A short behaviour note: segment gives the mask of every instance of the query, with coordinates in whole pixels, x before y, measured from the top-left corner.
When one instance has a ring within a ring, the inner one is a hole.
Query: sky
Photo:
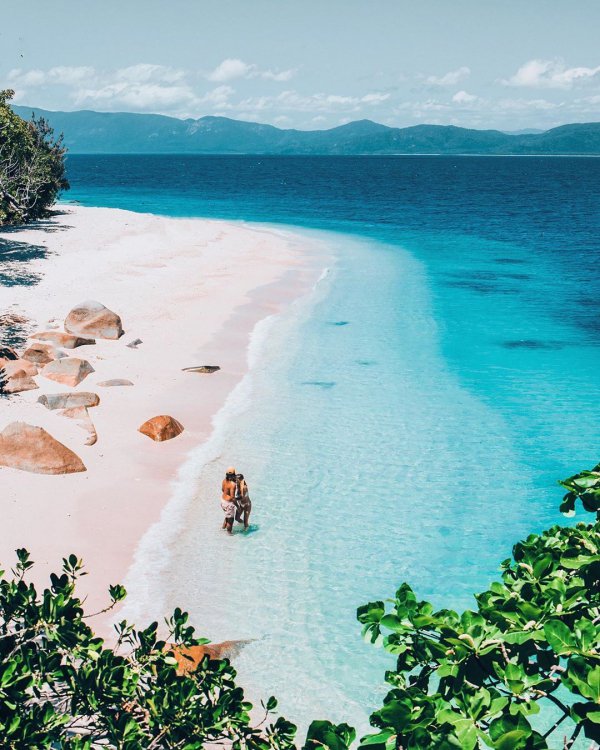
[[[15,103],[52,110],[79,110],[149,112],[185,118],[215,115],[302,129],[327,128],[364,118],[399,127],[429,123],[507,130],[546,129],[563,123],[600,121],[600,0],[142,0],[0,0],[0,88],[15,89]]]

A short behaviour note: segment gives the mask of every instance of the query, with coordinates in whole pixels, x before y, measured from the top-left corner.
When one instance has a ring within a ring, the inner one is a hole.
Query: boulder
[[[0,359],[7,360],[15,360],[19,359],[19,355],[13,348],[5,346],[0,346]]]
[[[97,301],[87,301],[78,305],[69,312],[65,321],[64,327],[67,332],[84,336],[114,340],[119,338],[124,333],[121,318],[116,314]]]
[[[49,362],[41,371],[41,375],[56,382],[72,387],[78,385],[88,375],[94,371],[91,365],[85,360],[74,358],[65,358]]]
[[[13,394],[36,389],[39,387],[32,377],[23,370],[19,370],[11,377],[7,381],[3,389],[5,393]]]
[[[86,468],[79,457],[67,447],[58,441],[42,428],[21,422],[12,422],[0,434],[0,465],[39,474],[67,474],[86,471]]]
[[[62,347],[66,349],[73,349],[85,345],[95,345],[95,339],[91,338],[86,338],[69,333],[57,331],[45,331],[33,334],[30,338],[40,341],[48,341],[52,343],[56,346]]]
[[[210,366],[206,365],[202,366],[189,367],[183,368],[182,371],[187,372],[191,372],[205,374],[211,374],[221,369],[220,366]]]
[[[45,394],[38,398],[38,402],[50,410],[63,409],[68,409],[80,407],[94,407],[98,405],[100,401],[99,396],[94,392],[73,392]]]
[[[236,656],[245,645],[251,641],[245,640],[240,640],[238,641],[226,641],[214,644],[199,645],[187,647],[180,646],[173,644],[168,644],[165,649],[167,652],[171,653],[178,663],[178,675],[193,673],[198,667],[206,655],[211,660],[231,659]]]
[[[133,386],[134,384],[130,380],[124,379],[111,379],[97,383],[98,386],[105,387],[128,386]]]
[[[90,446],[94,445],[97,441],[97,433],[94,425],[89,415],[88,409],[84,406],[76,406],[78,407],[69,408],[59,412],[60,415],[69,418],[76,420],[78,422],[78,426],[85,430],[88,434],[85,445]]]
[[[62,358],[66,356],[65,354],[54,349],[54,347],[50,344],[38,343],[34,343],[22,354],[21,358],[37,365],[42,366],[54,360]]]
[[[18,360],[4,361],[2,364],[2,368],[8,377],[12,377],[21,371],[30,376],[35,376],[38,372],[37,366],[33,363],[27,360],[17,359]]]
[[[170,416],[166,415],[159,415],[148,420],[140,426],[139,431],[157,442],[169,440],[177,436],[183,432],[184,428],[177,420]]]

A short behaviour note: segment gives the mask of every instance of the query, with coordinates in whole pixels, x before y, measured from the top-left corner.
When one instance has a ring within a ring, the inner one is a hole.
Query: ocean
[[[65,200],[175,216],[200,216],[259,223],[304,233],[324,242],[336,258],[312,295],[299,301],[280,317],[260,324],[251,347],[254,368],[227,403],[212,441],[185,468],[188,492],[180,491],[173,517],[186,525],[172,554],[165,556],[157,528],[148,544],[156,553],[147,563],[146,586],[158,591],[140,611],[159,617],[158,606],[187,608],[200,632],[214,638],[249,638],[237,661],[241,680],[253,694],[278,696],[283,715],[302,724],[314,717],[350,722],[362,731],[385,690],[382,674],[394,659],[361,642],[355,608],[365,602],[389,597],[404,580],[437,606],[472,607],[472,594],[488,586],[517,539],[563,520],[557,510],[561,495],[555,480],[599,461],[600,307],[600,160],[592,158],[441,157],[69,156],[68,172],[72,187]],[[254,503],[251,534],[225,538],[219,529],[220,511],[214,497],[224,465],[234,463],[246,476]]]

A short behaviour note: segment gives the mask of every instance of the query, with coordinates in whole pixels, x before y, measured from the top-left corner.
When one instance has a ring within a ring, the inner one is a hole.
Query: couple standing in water
[[[222,493],[221,506],[225,516],[222,528],[227,530],[229,534],[233,534],[233,525],[234,519],[238,522],[243,522],[245,531],[249,528],[249,518],[251,510],[251,502],[249,497],[248,488],[244,478],[243,474],[237,474],[235,468],[231,467],[227,469],[225,477],[222,483]]]

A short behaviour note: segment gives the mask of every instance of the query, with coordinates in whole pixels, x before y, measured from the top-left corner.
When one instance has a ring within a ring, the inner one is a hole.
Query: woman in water
[[[237,490],[236,471],[234,467],[228,468],[224,479],[222,483],[222,492],[221,507],[225,515],[222,528],[227,530],[228,534],[232,534],[233,524],[236,513],[237,507],[235,503]]]
[[[248,487],[243,474],[237,474],[237,494],[236,498],[237,506],[236,521],[241,522],[243,521],[245,530],[249,529],[249,518],[252,506],[248,491]]]

